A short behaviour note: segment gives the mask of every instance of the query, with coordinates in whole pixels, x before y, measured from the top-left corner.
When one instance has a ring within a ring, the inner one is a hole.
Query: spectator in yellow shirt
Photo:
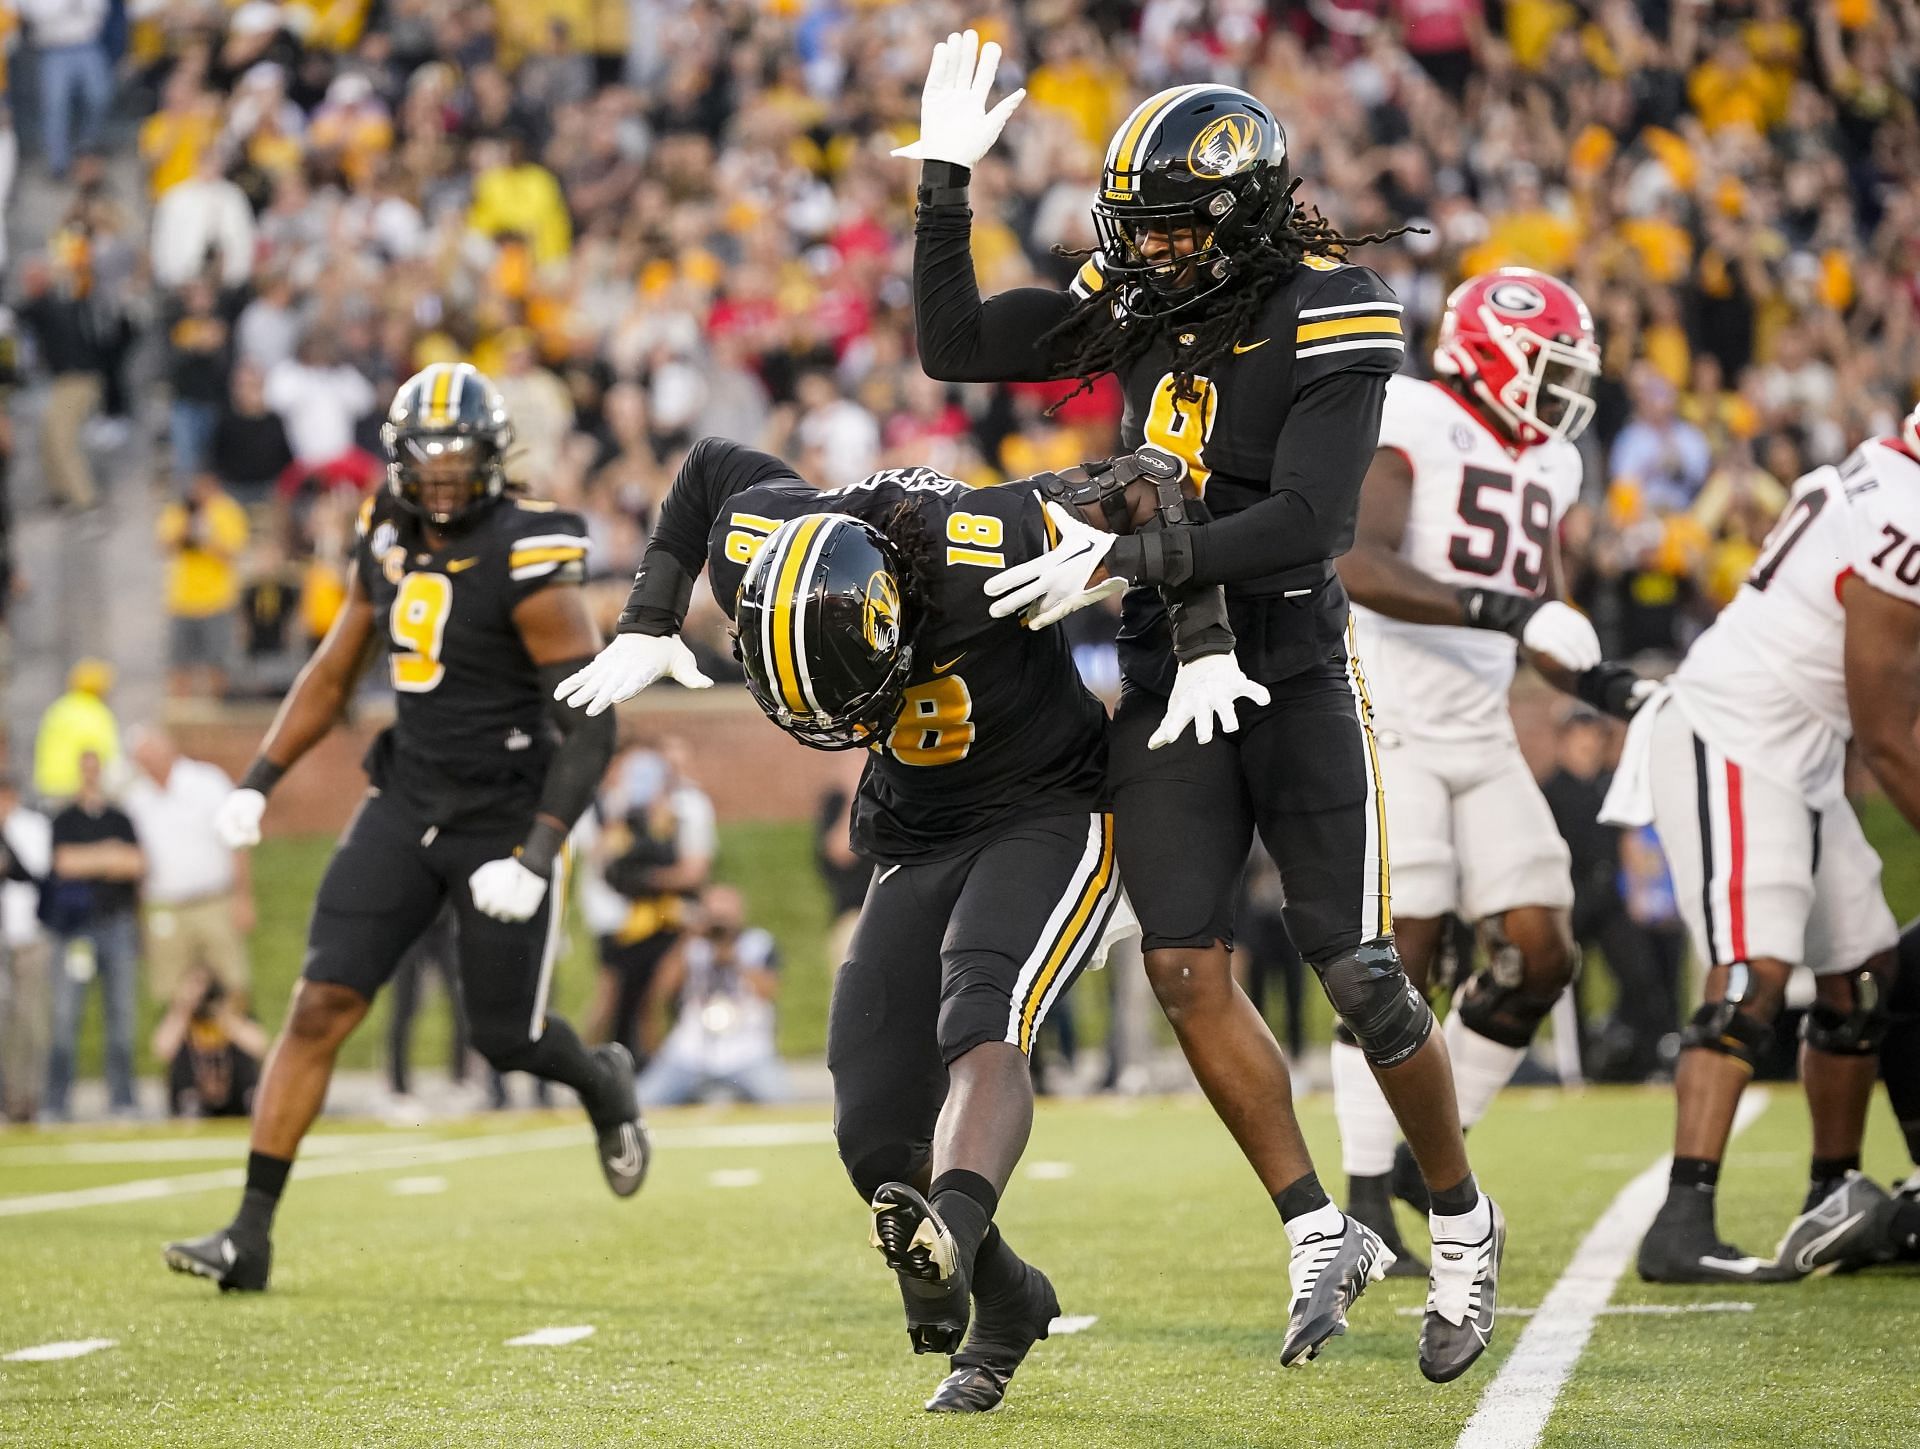
[[[149,191],[155,200],[172,187],[193,177],[203,152],[218,136],[222,121],[218,99],[201,89],[188,67],[176,67],[165,84],[161,108],[142,123],[138,138],[139,155],[149,168]]]
[[[82,755],[93,754],[109,774],[122,758],[117,721],[105,698],[114,684],[112,666],[99,659],[85,658],[75,663],[68,676],[66,693],[54,701],[43,714],[35,741],[34,787],[47,802],[64,802],[79,794]]]
[[[472,230],[491,237],[507,233],[523,234],[530,239],[536,264],[542,266],[568,257],[572,243],[570,218],[559,183],[550,171],[526,158],[524,141],[512,132],[503,137],[474,144],[474,197],[467,221]]]
[[[1769,125],[1769,102],[1776,88],[1766,69],[1756,60],[1737,31],[1731,31],[1720,37],[1708,59],[1694,69],[1688,80],[1688,100],[1710,135],[1735,126],[1744,126],[1763,134]]]
[[[1126,82],[1096,60],[1098,48],[1083,25],[1072,25],[1049,33],[1042,42],[1042,63],[1034,69],[1027,86],[1031,106],[1057,112],[1072,124],[1076,133],[1088,145],[1103,153],[1113,128],[1123,116],[1115,107],[1128,93]]]
[[[157,528],[158,541],[168,552],[167,604],[172,636],[169,688],[175,696],[201,694],[218,697],[224,694],[235,638],[235,611],[241,591],[237,565],[248,541],[248,521],[243,507],[221,489],[215,476],[205,473],[196,477],[184,496],[163,508]]]

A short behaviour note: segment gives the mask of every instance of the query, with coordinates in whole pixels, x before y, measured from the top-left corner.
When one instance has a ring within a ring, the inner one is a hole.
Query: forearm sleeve
[[[1038,346],[1040,338],[1065,318],[1076,304],[1069,293],[1038,288],[1016,288],[983,301],[975,276],[971,247],[971,211],[966,201],[967,169],[932,161],[924,166],[916,215],[913,287],[916,334],[921,365],[928,375],[942,381],[979,382],[1049,381],[1064,376],[1060,360]]]
[[[1341,372],[1313,385],[1296,400],[1276,444],[1270,496],[1237,514],[1198,526],[1138,534],[1118,541],[1106,560],[1109,570],[1136,582],[1168,585],[1229,583],[1259,578],[1339,556],[1351,546],[1360,489],[1376,447],[1387,380],[1385,374]]]
[[[727,439],[710,437],[699,440],[687,455],[665,500],[617,626],[617,632],[665,635],[678,633],[690,603],[693,585],[702,570],[713,525],[730,498],[761,483],[778,479],[799,481],[791,466],[777,457]]]
[[[613,755],[616,741],[615,714],[610,710],[594,716],[556,701],[552,695],[562,681],[589,661],[580,659],[540,667],[540,675],[551,717],[562,737],[550,762],[536,809],[536,819],[521,853],[524,864],[545,875],[573,825],[594,798]]]

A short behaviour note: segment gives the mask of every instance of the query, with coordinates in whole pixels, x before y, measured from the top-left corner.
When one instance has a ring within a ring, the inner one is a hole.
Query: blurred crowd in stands
[[[914,167],[886,154],[912,137],[931,41],[966,23],[1005,46],[1000,84],[1030,96],[974,179],[975,259],[983,292],[1069,278],[1053,247],[1092,244],[1087,206],[1109,132],[1144,93],[1203,77],[1247,86],[1283,118],[1305,198],[1350,235],[1414,229],[1359,253],[1405,302],[1419,371],[1450,288],[1473,270],[1525,263],[1567,276],[1592,304],[1605,354],[1584,499],[1564,526],[1570,589],[1616,657],[1671,660],[1736,589],[1795,476],[1896,425],[1920,379],[1920,0],[976,0],[516,0],[0,0],[0,28],[14,43],[4,80],[22,160],[61,182],[53,229],[9,261],[6,380],[43,386],[37,456],[49,506],[83,512],[150,481],[98,475],[93,454],[118,430],[152,427],[176,692],[277,694],[340,607],[355,500],[378,476],[376,425],[397,381],[434,359],[468,358],[499,381],[522,441],[511,472],[590,520],[597,606],[611,619],[685,446],[715,432],[782,452],[823,487],[912,461],[983,484],[1113,451],[1120,400],[1107,384],[1048,414],[1066,387],[946,388],[915,367],[909,292]],[[129,393],[129,359],[161,355],[165,416]],[[1099,621],[1084,619],[1083,667],[1097,687],[1115,683]],[[704,592],[689,633],[725,668],[718,616]],[[650,934],[631,922],[615,933],[620,960],[645,961]],[[620,1017],[635,968],[615,966],[603,1018]],[[1624,896],[1656,915],[1657,895],[1627,868]],[[0,190],[13,175],[12,129],[0,133]]]

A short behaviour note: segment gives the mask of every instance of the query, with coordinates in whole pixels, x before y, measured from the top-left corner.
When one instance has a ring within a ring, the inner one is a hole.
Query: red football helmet
[[[1436,372],[1456,379],[1493,414],[1519,446],[1530,447],[1553,439],[1576,439],[1593,419],[1595,407],[1590,391],[1602,365],[1589,308],[1572,288],[1555,278],[1530,268],[1510,267],[1476,276],[1461,284],[1449,297],[1434,357]]]

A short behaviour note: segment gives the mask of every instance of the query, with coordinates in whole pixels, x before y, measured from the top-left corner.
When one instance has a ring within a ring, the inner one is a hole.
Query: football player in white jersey
[[[1881,889],[1881,867],[1843,793],[1848,739],[1907,822],[1920,822],[1920,408],[1897,437],[1872,438],[1841,463],[1802,477],[1741,590],[1634,721],[1602,818],[1622,825],[1653,823],[1667,855],[1681,912],[1708,972],[1704,1001],[1686,1029],[1676,1079],[1678,1114],[1670,1192],[1639,1250],[1639,1272],[1651,1282],[1705,1282],[1787,1278],[1877,1257],[1892,1210],[1883,1192],[1857,1171],[1864,1123],[1899,933]],[[1769,1264],[1719,1240],[1713,1194],[1739,1097],[1781,1008],[1789,973],[1802,963],[1815,972],[1817,995],[1804,1027],[1803,1075],[1813,1119],[1813,1172],[1806,1203]]]
[[[1427,991],[1449,913],[1484,927],[1491,964],[1457,990],[1446,1029],[1463,1126],[1476,1122],[1508,1079],[1576,968],[1569,854],[1515,737],[1507,702],[1519,645],[1559,684],[1624,714],[1635,682],[1630,670],[1602,663],[1600,642],[1586,618],[1564,602],[1556,528],[1582,487],[1582,461],[1573,443],[1594,415],[1590,389],[1601,362],[1588,309],[1570,287],[1533,269],[1507,268],[1469,279],[1450,296],[1434,360],[1439,380],[1390,379],[1376,455],[1363,487],[1354,549],[1339,561],[1369,679],[1384,780],[1396,941],[1409,978]],[[1342,1040],[1333,1047],[1335,1101],[1349,1183],[1348,1212],[1381,1233],[1406,1262],[1392,1218],[1390,1182],[1416,1200],[1420,1187],[1410,1157],[1395,1171],[1396,1124],[1360,1052]]]

